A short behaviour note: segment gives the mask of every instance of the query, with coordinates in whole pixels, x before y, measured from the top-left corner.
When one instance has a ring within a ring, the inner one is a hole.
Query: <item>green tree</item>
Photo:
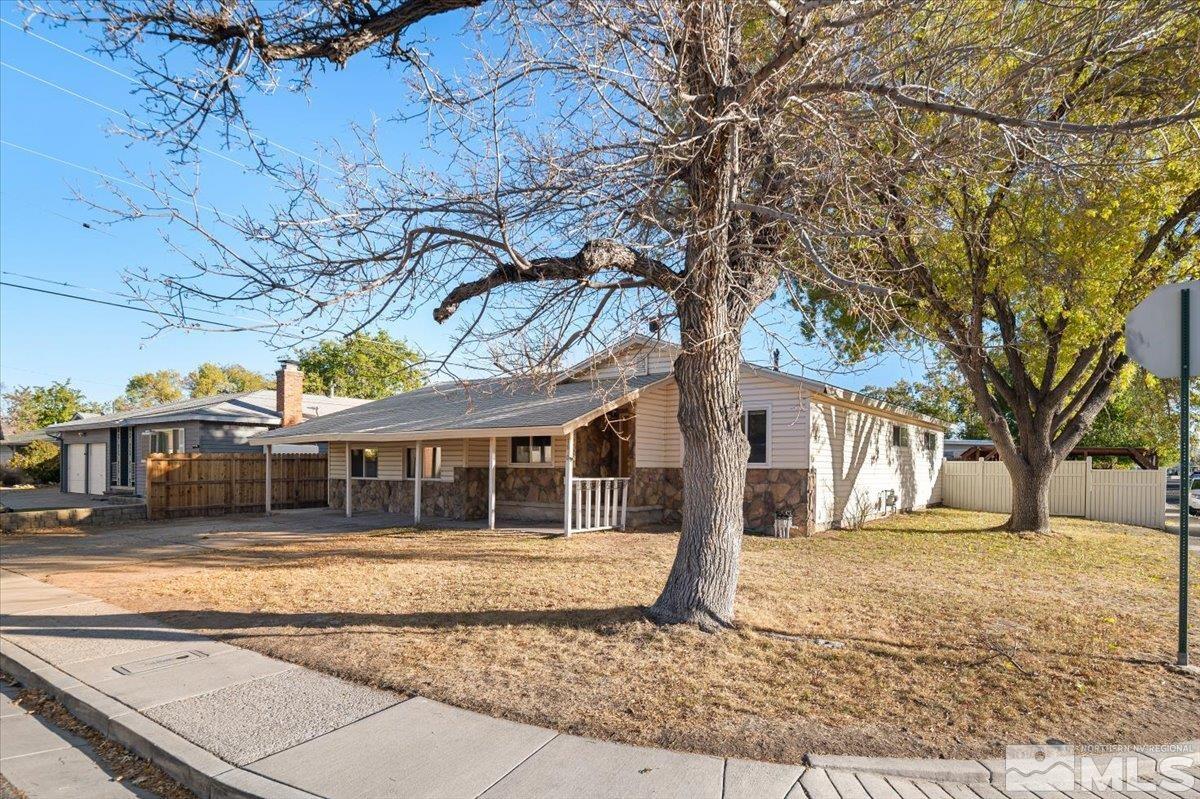
[[[227,393],[239,393],[273,388],[273,382],[267,377],[239,364],[220,365],[210,362],[204,362],[185,377],[185,385],[191,398],[204,397]]]
[[[382,330],[372,335],[358,333],[342,339],[325,340],[310,348],[297,351],[297,359],[305,375],[305,389],[314,393],[335,393],[340,395],[371,399],[378,399],[420,387],[425,383],[425,376],[416,366],[421,356],[401,339],[395,339]]]
[[[971,391],[976,408],[1012,478],[1013,498],[1009,528],[1015,531],[1049,531],[1049,481],[1057,465],[1078,445],[1104,407],[1127,361],[1123,343],[1124,315],[1157,285],[1200,275],[1195,246],[1200,237],[1200,163],[1195,132],[1179,130],[1152,137],[1123,137],[1096,143],[1090,156],[1071,171],[1051,169],[1024,157],[1018,147],[1005,156],[990,146],[971,158],[988,160],[990,167],[971,177],[952,167],[911,175],[898,173],[867,217],[861,206],[844,209],[845,223],[880,234],[854,245],[854,257],[839,279],[856,281],[854,295],[831,300],[829,291],[806,298],[808,311],[820,320],[812,328],[840,339],[847,354],[858,355],[885,340],[902,344],[916,337],[937,342],[950,355]],[[1072,110],[1096,123],[1147,105],[1164,85],[1145,75],[1137,92],[1102,101],[1092,93],[1119,72],[1104,61],[1084,68],[1064,91]],[[1174,55],[1158,66],[1168,75]],[[1200,31],[1200,19],[1192,24],[1193,36]]]
[[[11,467],[25,474],[36,483],[53,483],[59,480],[59,446],[55,442],[38,440],[26,445],[13,455],[10,461]]]
[[[182,399],[184,395],[184,381],[179,372],[172,370],[159,370],[137,374],[131,377],[126,385],[125,393],[114,402],[114,409],[119,410],[126,410],[157,405]]]
[[[1157,451],[1162,466],[1177,463],[1180,455],[1179,438],[1178,380],[1162,380],[1133,365],[1127,365],[1114,382],[1114,390],[1108,401],[1081,442],[1085,445],[1109,447],[1139,447]],[[1193,405],[1200,399],[1200,387],[1192,390]]]
[[[3,395],[7,411],[7,418],[12,432],[23,432],[40,429],[49,425],[69,421],[79,412],[97,412],[101,410],[99,405],[85,400],[83,392],[71,386],[69,381],[54,382],[47,386],[22,386]]]

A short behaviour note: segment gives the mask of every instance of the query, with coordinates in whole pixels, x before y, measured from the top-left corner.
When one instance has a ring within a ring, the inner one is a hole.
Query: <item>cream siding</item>
[[[644,345],[630,347],[607,358],[599,360],[589,370],[597,379],[611,379],[635,375],[658,374],[672,372],[676,353],[674,348],[663,345]]]
[[[889,490],[896,493],[896,510],[909,510],[926,507],[940,501],[939,475],[942,459],[943,433],[914,425],[895,422],[877,415],[835,404],[813,401],[811,405],[811,465],[815,491],[815,524],[818,529],[853,526],[859,522],[884,515],[889,512],[884,499]],[[895,423],[908,428],[909,444],[906,448],[892,445],[892,428]],[[926,448],[923,433],[933,432],[935,440],[933,449]]]
[[[748,410],[768,409],[768,462],[764,468],[791,469],[808,469],[809,446],[808,403],[804,389],[792,383],[744,370],[741,377],[741,389],[744,408]],[[674,381],[668,381],[641,392],[636,405],[635,462],[638,467],[665,468],[681,466],[683,446],[677,420],[678,404],[678,390]]]
[[[486,468],[488,463],[488,438],[474,438],[470,439],[430,439],[423,442],[426,447],[442,446],[442,465],[440,480],[453,480],[453,468],[466,466]],[[399,442],[381,442],[351,443],[350,448],[376,448],[379,452],[378,479],[404,480],[405,448],[416,446],[414,441]],[[553,464],[510,464],[511,450],[509,437],[497,437],[497,466],[519,468],[562,468],[565,462],[566,440],[565,436],[554,436],[552,442]],[[328,457],[328,476],[333,479],[343,479],[345,474],[345,442],[330,442]]]
[[[404,442],[381,442],[349,443],[350,449],[371,448],[378,450],[378,479],[389,480],[404,480],[405,450],[416,445],[415,441]],[[442,448],[441,470],[438,477],[428,477],[429,480],[439,479],[445,481],[453,480],[453,468],[463,466],[464,450],[464,443],[462,439],[431,439],[422,442],[426,448],[437,446]],[[344,442],[330,442],[328,456],[328,476],[332,479],[344,479],[346,471],[345,456],[346,447]]]

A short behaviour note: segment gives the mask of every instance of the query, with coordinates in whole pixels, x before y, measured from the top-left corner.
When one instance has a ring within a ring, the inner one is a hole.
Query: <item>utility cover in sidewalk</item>
[[[128,676],[161,669],[208,657],[205,653],[195,650],[187,650],[132,662],[113,667],[113,670],[120,674]]]

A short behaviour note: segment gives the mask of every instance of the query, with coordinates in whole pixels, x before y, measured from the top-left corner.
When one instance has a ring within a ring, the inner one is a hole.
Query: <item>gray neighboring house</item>
[[[308,394],[302,392],[303,374],[294,362],[286,361],[276,376],[276,389],[216,395],[109,414],[91,416],[47,427],[45,432],[60,442],[60,488],[67,493],[143,495],[146,479],[146,459],[149,454],[185,452],[240,452],[261,451],[261,447],[247,442],[253,436],[283,426],[297,424],[362,404],[368,400]],[[323,451],[323,447],[296,447],[293,451]]]
[[[0,466],[8,466],[14,454],[35,441],[53,441],[51,437],[44,429],[19,433],[9,434],[5,432],[0,432]]]

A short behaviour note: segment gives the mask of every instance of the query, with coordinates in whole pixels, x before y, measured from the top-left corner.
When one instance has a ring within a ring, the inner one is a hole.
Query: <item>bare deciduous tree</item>
[[[1092,38],[1097,56],[1121,45],[1099,34],[1115,25],[1152,50],[1162,26],[1187,13],[1187,2],[928,2],[896,0],[661,0],[537,2],[494,0],[464,23],[481,40],[474,68],[462,77],[443,77],[396,38],[406,27],[378,25],[413,3],[294,2],[266,14],[252,2],[183,4],[166,0],[107,0],[50,16],[100,22],[103,48],[137,58],[154,94],[200,95],[201,102],[158,106],[163,130],[185,143],[207,113],[241,125],[237,91],[273,86],[284,58],[298,60],[303,79],[315,62],[340,64],[360,49],[409,60],[411,88],[423,103],[445,166],[439,170],[390,165],[363,136],[364,158],[344,164],[335,182],[302,163],[285,177],[291,197],[268,219],[227,217],[175,199],[190,187],[170,180],[155,182],[159,203],[134,203],[134,214],[164,216],[210,244],[191,275],[171,277],[159,301],[239,303],[265,309],[280,319],[359,327],[385,315],[403,317],[433,300],[438,322],[474,311],[457,329],[455,341],[526,342],[530,361],[552,362],[577,343],[597,342],[650,318],[677,328],[682,350],[676,361],[685,499],[678,553],[652,618],[714,629],[731,624],[739,567],[747,441],[740,427],[739,368],[743,330],[784,279],[801,286],[815,280],[892,305],[892,290],[862,269],[861,243],[878,233],[872,213],[853,222],[844,209],[877,201],[896,174],[939,180],[946,172],[979,175],[979,149],[1027,149],[1029,156],[1060,164],[1094,136],[1132,136],[1188,120],[1194,110],[1186,102],[1117,120],[1052,113],[1061,79],[1078,68],[1078,54]],[[171,41],[167,52],[141,44],[156,37]],[[880,142],[896,142],[891,158]]]

